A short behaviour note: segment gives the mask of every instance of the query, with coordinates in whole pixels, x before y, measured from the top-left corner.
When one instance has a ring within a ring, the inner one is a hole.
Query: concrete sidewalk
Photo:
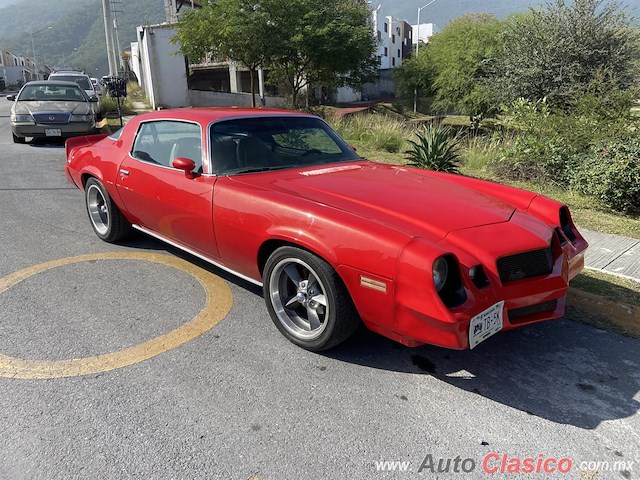
[[[640,281],[640,240],[616,235],[602,233],[591,231],[578,227],[580,232],[589,243],[589,247],[585,255],[585,265],[587,269],[595,270],[625,278]]]

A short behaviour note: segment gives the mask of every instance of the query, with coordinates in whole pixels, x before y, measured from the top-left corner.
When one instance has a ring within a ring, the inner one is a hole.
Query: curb
[[[630,276],[613,272],[611,271],[585,265],[585,270],[587,270],[623,279],[632,281],[638,283],[640,283],[640,279]]]

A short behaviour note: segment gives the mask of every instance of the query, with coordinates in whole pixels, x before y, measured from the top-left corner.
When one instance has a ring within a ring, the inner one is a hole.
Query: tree
[[[176,26],[177,33],[173,41],[179,45],[180,52],[192,59],[203,59],[208,53],[223,59],[228,59],[241,63],[249,69],[251,78],[252,105],[256,107],[256,95],[255,78],[257,70],[265,65],[271,54],[273,45],[268,22],[268,12],[262,7],[265,2],[258,0],[218,0],[204,5],[202,9],[187,11]]]
[[[291,91],[293,107],[299,106],[301,92],[315,85],[333,88],[345,85],[357,87],[372,77],[377,63],[374,56],[376,42],[369,20],[370,11],[365,0],[266,0],[271,6],[270,27],[278,45],[270,63],[273,76],[286,84]]]
[[[442,112],[453,111],[473,116],[491,113],[496,109],[496,103],[487,86],[487,79],[490,73],[489,66],[500,49],[503,23],[490,14],[473,14],[461,17],[448,24],[441,32],[434,35],[426,46],[422,48],[417,56],[404,63],[398,75],[399,85],[407,93],[412,93],[416,88],[421,94],[435,94],[433,109]]]
[[[592,83],[594,78],[601,78],[603,82],[624,89],[630,86],[636,77],[637,35],[630,27],[630,21],[616,1],[592,0],[576,0],[570,4],[564,0],[554,0],[541,10],[531,9],[527,14],[514,16],[509,19],[503,40],[503,50],[495,64],[495,91],[505,102],[510,103],[521,97],[533,100],[544,98],[554,107],[570,108]]]
[[[395,77],[398,88],[402,93],[408,96],[416,96],[416,99],[423,99],[435,95],[434,85],[434,70],[430,64],[430,59],[424,47],[418,54],[403,62],[401,67],[396,70]]]
[[[369,21],[369,11],[365,0],[218,0],[207,4],[200,10],[187,13],[178,24],[175,40],[183,54],[191,58],[202,58],[208,53],[234,60],[247,66],[253,74],[260,67],[270,70],[271,78],[284,83],[290,89],[294,107],[299,106],[300,92],[314,85],[332,87],[347,85],[357,86],[370,77],[375,67],[375,41]]]

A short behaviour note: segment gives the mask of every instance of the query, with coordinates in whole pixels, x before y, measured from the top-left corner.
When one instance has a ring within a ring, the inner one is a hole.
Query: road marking
[[[185,272],[199,281],[205,291],[206,301],[204,306],[197,316],[182,326],[167,333],[135,346],[118,351],[90,357],[61,360],[28,360],[0,354],[0,377],[24,379],[48,379],[96,374],[124,367],[143,361],[178,347],[208,331],[224,319],[231,309],[233,302],[231,290],[224,280],[217,276],[180,258],[164,254],[141,252],[113,252],[83,255],[45,262],[13,273],[0,279],[0,294],[24,280],[39,273],[62,266],[81,262],[107,260],[142,260],[169,266]]]

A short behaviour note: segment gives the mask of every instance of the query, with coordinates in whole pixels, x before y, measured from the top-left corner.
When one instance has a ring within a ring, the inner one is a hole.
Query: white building
[[[419,25],[412,25],[414,35],[412,43],[415,47],[419,38],[422,43],[428,43],[429,39],[434,35],[435,31],[435,25],[432,23],[422,23]]]
[[[28,57],[20,55],[15,55],[7,51],[0,50],[0,76],[5,84],[5,86],[12,85],[20,85],[32,80],[35,79],[35,70],[33,61]]]
[[[381,4],[371,11],[371,21],[374,33],[378,43],[378,48],[376,53],[380,69],[390,69],[400,67],[404,59],[408,58],[411,54],[413,39],[413,32],[411,27],[406,21],[387,16],[382,15],[381,10]]]

